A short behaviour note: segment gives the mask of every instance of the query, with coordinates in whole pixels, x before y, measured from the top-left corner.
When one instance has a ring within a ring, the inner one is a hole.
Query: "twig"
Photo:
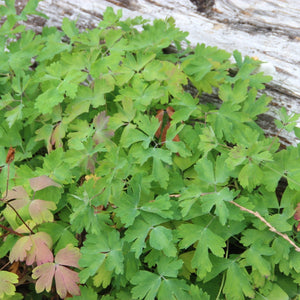
[[[300,252],[300,247],[297,246],[294,241],[290,239],[287,235],[280,232],[265,219],[257,212],[251,210],[244,207],[237,203],[233,201],[228,201],[237,207],[242,211],[245,211],[253,215],[263,222],[265,224],[266,224],[270,231],[275,233],[280,236],[293,246],[297,252]]]
[[[10,203],[6,202],[5,202],[12,210],[13,208],[13,210],[21,221],[26,227],[29,231],[31,234],[35,234],[34,233],[32,230],[23,219],[14,207]]]
[[[23,237],[23,235],[17,232],[12,229],[0,224],[0,227],[9,232],[13,234],[17,235],[21,237]]]

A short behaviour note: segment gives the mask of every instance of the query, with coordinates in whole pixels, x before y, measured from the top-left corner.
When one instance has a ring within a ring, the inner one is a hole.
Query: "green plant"
[[[265,112],[271,99],[265,95],[257,97],[257,93],[271,77],[255,72],[261,63],[234,51],[235,63],[230,61],[231,53],[202,44],[185,50],[180,47],[188,35],[176,28],[173,19],[156,20],[151,24],[140,17],[121,21],[121,10],[116,14],[109,7],[97,28],[80,32],[73,21],[63,19],[62,32],[54,28],[44,28],[40,35],[15,24],[36,10],[37,1],[30,1],[22,13],[16,16],[14,1],[7,0],[0,10],[1,16],[7,18],[0,30],[0,146],[0,188],[3,194],[1,201],[1,234],[0,255],[3,266],[0,272],[0,298],[11,299],[31,298],[73,295],[73,299],[246,299],[298,299],[300,276],[299,234],[296,228],[299,218],[298,206],[300,189],[299,145],[279,151],[278,137],[268,138],[255,121],[258,115]],[[220,99],[220,107],[199,103],[205,93],[212,93],[214,88]],[[282,111],[281,129],[293,130],[297,116],[290,117]],[[188,83],[198,91],[196,96],[186,91]],[[172,44],[177,49],[175,54],[165,50]],[[284,191],[279,193],[280,180],[285,182]],[[53,276],[57,283],[52,286]]]

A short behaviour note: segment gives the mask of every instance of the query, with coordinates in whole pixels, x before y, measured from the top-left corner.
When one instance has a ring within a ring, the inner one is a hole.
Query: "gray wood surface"
[[[190,33],[188,37],[192,45],[203,43],[221,48],[231,52],[236,49],[244,55],[254,56],[261,60],[266,62],[266,72],[273,76],[273,81],[267,86],[266,93],[273,97],[269,112],[260,121],[267,133],[274,135],[276,131],[272,120],[276,115],[276,111],[283,106],[290,112],[300,113],[300,0],[268,0],[264,1],[254,0],[154,0],[45,0],[39,3],[39,8],[50,18],[46,22],[36,17],[32,18],[29,23],[37,32],[43,25],[59,27],[64,16],[73,19],[78,19],[78,25],[83,28],[92,27],[98,24],[107,6],[111,6],[116,10],[122,8],[124,18],[141,15],[145,18],[152,20],[156,18],[165,18],[171,16],[175,19],[178,27]],[[298,141],[295,137],[283,131],[280,136],[282,143],[287,145]]]

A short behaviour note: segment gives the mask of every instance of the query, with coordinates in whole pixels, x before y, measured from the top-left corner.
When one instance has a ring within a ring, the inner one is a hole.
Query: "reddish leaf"
[[[170,106],[166,108],[166,111],[162,110],[158,110],[156,116],[156,117],[159,121],[160,125],[158,129],[155,134],[156,138],[161,138],[161,142],[162,144],[165,143],[166,139],[167,132],[170,126],[170,120],[172,120],[172,115],[173,115],[175,111],[173,107]],[[168,115],[168,120],[165,125],[164,123],[163,125],[164,114],[167,113]],[[180,139],[178,135],[176,135],[173,139],[173,141],[180,141]],[[163,126],[164,124],[164,128]]]
[[[173,115],[175,111],[173,107],[170,106],[166,108],[166,111],[170,119],[172,119],[172,115]]]
[[[158,129],[155,134],[156,138],[160,138],[161,134],[162,124],[163,124],[164,110],[158,110],[156,116],[156,117],[159,121],[160,125]]]
[[[75,247],[71,244],[68,244],[67,246],[59,251],[58,252],[55,258],[55,262],[58,264],[68,266],[75,267],[79,268],[78,261],[80,257],[80,253],[79,249]]]
[[[8,151],[8,153],[6,157],[6,163],[9,164],[14,160],[15,154],[15,149],[11,147],[10,147]]]
[[[9,259],[11,263],[14,261],[24,261],[26,258],[26,265],[32,265],[35,261],[38,265],[49,262],[53,262],[53,254],[49,248],[52,246],[52,242],[51,238],[47,233],[43,232],[38,232],[38,233],[28,236],[21,237],[16,243],[13,247],[10,253]]]
[[[93,138],[96,144],[102,143],[106,140],[111,138],[114,134],[114,132],[113,130],[109,130],[107,129],[107,125],[109,120],[109,116],[107,116],[105,111],[101,111],[97,116],[96,115],[93,121],[95,128],[96,129]]]
[[[24,186],[17,186],[12,189],[8,191],[6,199],[6,200],[11,202],[9,203],[16,209],[18,209],[26,205],[29,201],[29,197],[26,191],[23,187]],[[12,200],[13,199],[15,200]]]
[[[52,149],[52,145],[53,147],[55,144],[55,148],[63,147],[63,143],[62,140],[65,136],[65,127],[62,122],[59,122],[55,127],[53,131],[51,136],[49,145],[48,150],[49,153]]]
[[[78,274],[78,273],[66,267],[58,265],[59,266],[56,266],[55,276],[56,290],[58,294],[61,298],[65,298],[68,292],[72,295],[80,295],[80,289],[77,283],[81,282],[80,281]]]
[[[298,221],[300,221],[300,203],[298,203],[296,209],[294,216],[294,219]]]
[[[39,232],[31,236],[34,242],[32,248],[28,251],[26,263],[28,265],[34,264],[32,263],[35,262],[39,265],[48,262],[52,262],[53,260],[53,255],[50,249],[49,249],[52,245],[52,241],[51,236],[44,232]]]
[[[52,282],[55,272],[55,264],[53,263],[45,263],[33,269],[32,274],[32,278],[34,279],[38,279],[35,286],[36,292],[39,293],[45,290],[48,292],[51,290]]]
[[[37,279],[36,286],[36,291],[39,293],[46,289],[46,291],[50,291],[53,279],[55,276],[55,281],[57,293],[61,298],[65,298],[68,293],[72,295],[80,295],[80,289],[77,283],[79,283],[79,278],[78,273],[62,265],[78,267],[78,261],[80,257],[79,249],[74,247],[73,245],[69,244],[65,248],[60,250],[57,254],[55,258],[55,263],[46,263],[39,266],[33,269],[32,275],[33,279]]]
[[[61,185],[57,183],[47,176],[45,175],[41,175],[43,176],[36,177],[29,179],[30,184],[31,188],[35,191],[38,191],[50,186],[62,187],[61,186]]]
[[[55,210],[56,208],[56,204],[52,202],[43,200],[36,199],[31,202],[29,206],[29,211],[30,215],[34,221],[38,224],[40,224],[44,222],[53,222],[54,216],[53,218],[53,214],[48,210]]]
[[[294,219],[298,221],[300,221],[300,202],[299,204],[298,202],[294,216]],[[300,231],[300,222],[299,222],[297,226],[297,231]]]
[[[31,249],[32,245],[32,241],[30,237],[31,236],[23,236],[25,237],[21,237],[15,244],[10,252],[9,259],[11,263],[15,261],[24,261],[27,256],[27,252]]]

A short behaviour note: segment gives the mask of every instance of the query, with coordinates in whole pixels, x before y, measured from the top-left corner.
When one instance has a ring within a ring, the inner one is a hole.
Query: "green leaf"
[[[248,188],[249,191],[251,191],[258,185],[262,183],[263,175],[263,173],[259,166],[256,165],[252,163],[248,163],[250,164],[245,165],[240,172],[238,178],[240,183],[244,188]]]
[[[142,251],[146,246],[146,238],[148,234],[151,229],[151,224],[148,224],[145,220],[138,218],[137,218],[132,226],[126,231],[125,236],[125,241],[130,242],[131,242],[131,251],[135,252],[135,258],[139,258],[142,252]]]
[[[221,257],[224,255],[224,250],[225,244],[224,239],[219,236],[209,229],[205,227],[201,224],[184,224],[179,226],[178,230],[178,234],[181,239],[179,245],[181,249],[185,249],[196,242],[198,242],[197,244],[195,253],[191,263],[191,267],[198,268],[198,275],[200,278],[204,278],[206,274],[212,270],[212,264],[209,258],[209,248],[214,255]]]
[[[53,108],[53,107],[62,102],[64,98],[64,94],[63,96],[64,91],[60,91],[56,88],[52,88],[41,94],[35,99],[35,108],[42,114],[52,113],[51,112]]]
[[[129,52],[126,55],[126,57],[124,61],[124,66],[134,70],[138,72],[147,64],[154,59],[156,55],[152,53],[146,53],[139,51],[136,54],[135,52],[135,56]]]
[[[148,136],[146,135],[141,131],[135,128],[137,127],[131,124],[128,124],[124,129],[122,134],[120,142],[123,147],[127,148],[133,144],[140,141],[144,141],[148,140]]]
[[[175,246],[174,246],[172,230],[162,226],[157,226],[152,229],[150,233],[150,237],[149,241],[151,246],[155,249],[163,251],[165,255],[169,256],[174,257],[176,256],[177,250]]]
[[[103,263],[105,261],[107,261],[105,265],[108,271],[112,271],[116,274],[123,274],[123,262],[124,258],[123,256],[122,249],[123,241],[121,241],[119,233],[115,229],[110,231],[105,231],[98,235],[88,234],[84,243],[84,245],[81,249],[82,256],[79,261],[79,265],[82,267],[86,267],[78,274],[82,283],[85,283],[89,277],[95,275]]]
[[[226,296],[230,299],[235,300],[244,299],[244,295],[247,297],[254,298],[255,294],[255,292],[251,285],[250,281],[250,277],[245,269],[240,267],[236,262],[233,262],[229,267],[226,273],[226,279],[224,287],[224,292]]]
[[[131,187],[127,193],[122,193],[119,199],[115,199],[114,204],[118,206],[116,210],[116,214],[120,217],[121,221],[125,224],[125,227],[128,227],[133,224],[135,219],[140,213],[139,208],[139,204],[141,196],[142,189],[141,184],[142,184],[142,180],[141,176],[137,176],[130,180],[131,186]]]
[[[112,271],[108,271],[105,266],[105,260],[104,262],[100,267],[97,272],[97,273],[93,278],[93,283],[95,287],[98,287],[102,285],[103,289],[104,288],[108,287],[111,281],[112,277]]]
[[[270,256],[270,255],[274,254],[273,250],[270,248],[266,246],[262,246],[257,244],[254,244],[241,255],[241,256],[245,258],[247,264],[251,265],[254,270],[258,270],[263,276],[270,276],[271,274],[271,266],[269,261],[262,257],[262,255],[266,255]]]
[[[225,102],[227,101],[231,101],[234,103],[239,103],[244,101],[245,100],[248,93],[249,80],[243,80],[239,79],[239,80],[235,82],[233,89],[232,88],[230,84],[224,84],[220,86],[219,91],[219,98]]]
[[[85,286],[80,286],[80,291],[81,295],[79,296],[73,296],[72,298],[75,300],[79,300],[83,298],[87,300],[96,300],[98,299],[98,295],[97,294],[94,290],[93,288]]]
[[[168,299],[189,299],[190,297],[189,292],[188,294],[189,287],[185,281],[184,280],[174,279],[164,279],[161,284],[158,293],[157,297],[159,300]]]
[[[233,201],[236,196],[237,196],[237,192],[235,193],[227,188],[223,188],[215,193],[203,195],[202,200],[201,206],[203,213],[209,213],[214,205],[215,207],[215,213],[219,218],[221,225],[225,225],[230,215],[229,210],[226,204],[226,201]]]
[[[137,299],[154,300],[158,292],[161,282],[161,278],[159,275],[146,271],[141,270],[129,281],[135,286],[132,290],[132,296]]]
[[[79,31],[77,27],[76,26],[76,21],[73,21],[67,18],[63,18],[62,24],[62,28],[64,32],[68,37],[72,39],[74,36],[78,35]]]

